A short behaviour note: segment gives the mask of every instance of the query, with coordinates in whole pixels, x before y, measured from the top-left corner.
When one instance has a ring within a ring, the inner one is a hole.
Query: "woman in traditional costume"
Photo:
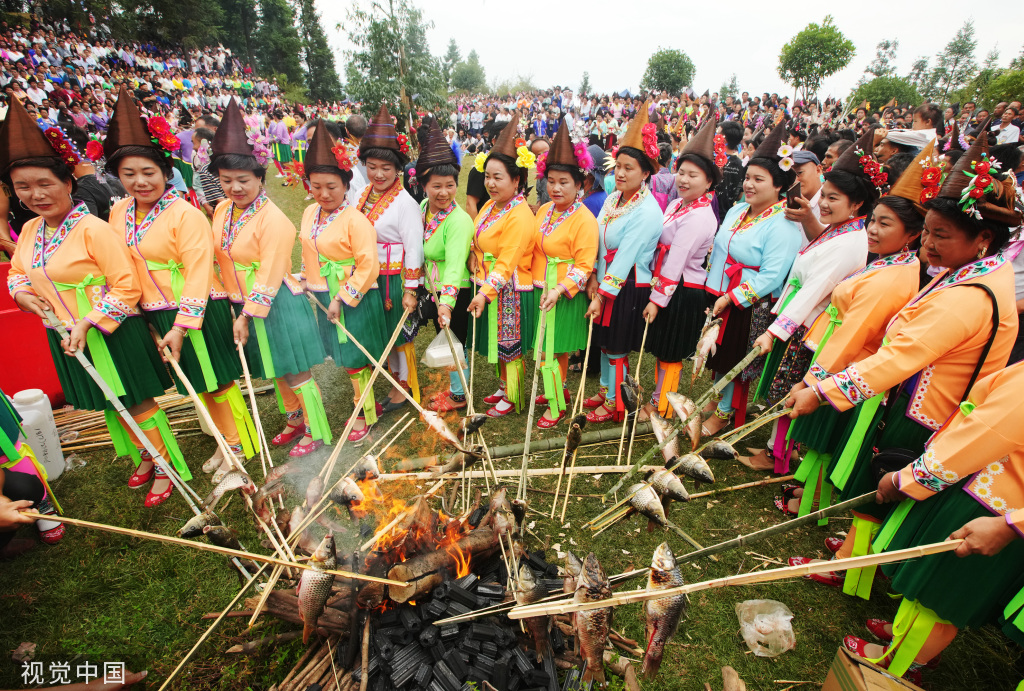
[[[719,224],[713,207],[714,189],[721,179],[721,172],[715,161],[715,131],[718,118],[712,118],[687,142],[676,161],[675,183],[679,193],[679,198],[669,203],[663,218],[663,226],[654,262],[650,301],[645,309],[645,319],[651,323],[647,349],[657,358],[656,384],[651,400],[644,408],[644,418],[656,408],[661,415],[667,415],[669,407],[666,394],[678,390],[683,359],[693,356],[705,318],[706,302],[704,283],[707,274],[703,267]]]
[[[357,206],[375,228],[378,258],[380,266],[377,284],[382,293],[387,339],[402,323],[402,332],[388,356],[388,365],[397,380],[411,391],[415,400],[419,401],[419,389],[413,340],[418,328],[412,317],[404,318],[404,310],[415,311],[417,306],[417,293],[423,274],[423,247],[421,217],[417,203],[402,185],[402,171],[408,160],[409,146],[405,135],[399,135],[384,104],[371,121],[360,143],[358,157],[365,165],[369,184],[362,191]],[[383,405],[383,411],[396,410],[407,403],[403,393],[393,387]]]
[[[177,141],[162,118],[153,117],[144,122],[130,93],[122,86],[103,148],[107,170],[118,177],[130,195],[111,208],[110,224],[127,246],[141,282],[142,294],[139,305],[158,338],[157,349],[169,348],[194,389],[198,392],[236,459],[241,462],[258,452],[259,439],[236,380],[242,373],[241,364],[232,341],[231,310],[227,295],[214,273],[214,251],[212,230],[205,215],[178,195],[169,182],[172,173],[170,156]],[[215,484],[233,467],[219,449],[203,466],[205,472],[217,471],[212,480]],[[175,373],[177,391],[186,396],[187,390]]]
[[[618,393],[628,367],[629,352],[640,349],[644,332],[643,311],[649,302],[652,263],[662,229],[662,212],[646,183],[658,166],[658,149],[655,125],[649,123],[649,104],[643,104],[622,139],[615,158],[615,192],[609,195],[598,218],[599,238],[598,268],[587,286],[591,301],[586,316],[595,320],[593,340],[601,350],[600,392],[584,401],[583,406],[590,410],[586,419],[596,423],[622,420],[626,412]]]
[[[599,245],[597,220],[581,201],[582,190],[587,171],[594,165],[585,141],[573,144],[568,128],[563,120],[546,155],[538,163],[538,174],[545,177],[551,202],[538,208],[533,241],[532,271],[535,290],[541,295],[539,319],[546,321],[542,341],[536,344],[537,353],[544,352],[540,370],[543,376],[544,392],[537,402],[549,406],[537,424],[541,429],[554,427],[564,416],[570,397],[567,382],[569,354],[587,348],[588,327],[584,316],[587,306],[586,283],[594,268]]]
[[[928,202],[922,244],[929,265],[948,267],[891,320],[879,351],[791,395],[787,402],[793,406],[793,417],[809,414],[826,402],[841,412],[861,405],[855,427],[841,454],[856,454],[842,497],[851,498],[872,490],[877,485],[872,470],[873,449],[901,449],[920,454],[930,436],[940,428],[966,396],[972,383],[1004,367],[1018,330],[1013,284],[1013,268],[1000,251],[1020,219],[1013,207],[1014,191],[1011,178],[1001,179],[989,156],[986,137],[974,143],[943,183],[937,197]],[[858,556],[885,548],[910,505],[904,504],[890,515],[885,532],[878,534],[889,507],[861,506],[839,556]],[[848,570],[843,591],[868,598],[874,569]],[[830,580],[837,587],[842,579],[834,573]]]
[[[468,307],[473,297],[467,264],[473,233],[473,219],[455,203],[460,167],[452,149],[435,121],[431,120],[416,164],[416,176],[427,197],[421,204],[423,224],[423,246],[425,265],[425,287],[429,294],[437,297],[435,327],[439,334],[446,325],[463,347],[460,356],[468,361],[469,318]],[[462,385],[462,378],[469,382],[469,368],[461,374],[454,370],[449,373],[450,387],[431,398],[428,407],[439,412],[447,412],[467,407],[466,393]]]
[[[863,269],[844,279],[833,291],[830,304],[807,330],[803,343],[813,353],[810,368],[793,391],[806,388],[877,352],[889,322],[918,292],[919,262],[913,247],[921,233],[926,212],[922,200],[932,197],[938,192],[941,173],[937,167],[933,143],[929,143],[874,208],[866,231],[868,252],[878,257]],[[786,490],[781,498],[776,498],[776,506],[789,515],[807,515],[817,494],[821,509],[829,505],[833,488],[844,489],[854,459],[847,455],[843,465],[838,462],[849,424],[856,415],[854,411],[839,412],[826,405],[808,416],[797,419],[790,428],[789,441],[806,445],[804,458],[797,472],[797,480],[807,484],[809,492],[796,488]],[[825,543],[833,553],[843,543],[840,539],[828,538]]]
[[[841,155],[825,178],[820,200],[820,217],[825,229],[798,252],[779,301],[772,310],[776,320],[754,341],[764,354],[770,352],[754,397],[755,401],[764,396],[770,405],[787,396],[793,385],[800,381],[809,367],[814,351],[805,347],[804,338],[809,327],[826,308],[833,290],[845,278],[865,267],[868,250],[864,223],[887,178],[869,152],[874,128],[870,128],[861,137],[859,142]],[[740,457],[742,463],[755,470],[772,470],[781,474],[788,474],[791,448],[786,442],[790,422],[786,420],[775,422],[766,448],[751,457]]]
[[[374,358],[379,360],[387,343],[384,312],[377,283],[380,267],[377,257],[376,233],[369,221],[346,201],[355,161],[350,157],[344,143],[336,140],[330,131],[334,124],[320,120],[313,133],[305,160],[305,174],[316,203],[308,206],[302,217],[300,235],[302,245],[303,271],[301,276],[306,288],[327,309],[331,319],[317,318],[323,349],[337,365],[346,369],[353,384],[353,403],[357,402],[361,394],[369,385],[373,364],[333,320],[344,326]],[[375,423],[380,410],[371,387],[348,438],[352,442],[361,442]]]
[[[263,186],[271,151],[258,134],[247,134],[239,107],[232,99],[213,141],[210,171],[217,175],[228,198],[217,205],[212,223],[216,258],[224,287],[233,303],[241,306],[241,312],[233,322],[234,341],[245,346],[245,356],[252,377],[274,380],[280,409],[287,419],[285,429],[270,441],[277,446],[300,440],[289,452],[290,457],[307,455],[332,440],[320,389],[310,374],[311,366],[323,363],[325,356],[311,305],[304,296],[300,281],[289,272],[296,233],[294,225],[267,196]]]
[[[52,311],[71,335],[63,341],[52,328],[46,329],[50,350],[65,397],[76,409],[103,411],[117,455],[130,455],[137,468],[129,479],[129,487],[141,487],[153,481],[144,503],[148,507],[160,504],[172,495],[173,485],[131,432],[127,431],[98,386],[74,356],[81,349],[127,409],[164,461],[171,461],[182,480],[192,479],[163,411],[153,400],[171,386],[170,378],[137,307],[142,288],[127,247],[107,223],[89,214],[84,204],[72,198],[75,188],[72,171],[80,158],[56,127],[44,133],[15,99],[0,131],[0,166],[22,204],[39,216],[24,225],[11,261],[7,287],[20,308],[46,320],[46,311]]]
[[[786,122],[780,122],[761,143],[748,163],[744,183],[744,201],[733,205],[724,218],[715,239],[705,289],[714,301],[711,315],[722,319],[716,350],[706,364],[714,373],[721,376],[733,369],[750,351],[756,338],[771,324],[771,304],[779,297],[793,263],[803,243],[803,232],[799,225],[785,218],[783,193],[791,187],[795,178],[789,147],[784,145]],[[722,389],[722,398],[701,431],[704,436],[712,436],[725,427],[734,416],[737,424],[743,424],[746,414],[749,383],[759,377],[764,364],[763,358],[758,358]]]
[[[477,168],[483,168],[486,186],[491,198],[481,209],[475,221],[475,230],[471,247],[470,269],[478,291],[467,309],[478,319],[475,324],[477,351],[498,368],[499,389],[483,400],[492,407],[486,413],[493,418],[521,410],[524,399],[523,343],[533,344],[538,303],[533,291],[532,274],[534,216],[525,200],[528,173],[535,163],[535,158],[518,135],[519,117],[517,113],[498,135],[490,152],[477,157]]]

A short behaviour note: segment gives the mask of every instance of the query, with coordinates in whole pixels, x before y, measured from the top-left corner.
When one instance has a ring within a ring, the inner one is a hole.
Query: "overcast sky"
[[[809,22],[822,22],[827,10],[798,17],[797,4],[772,9],[762,1],[744,0],[716,3],[665,3],[663,12],[639,11],[622,18],[625,7],[652,8],[660,3],[626,3],[610,0],[576,0],[533,3],[515,3],[492,0],[412,0],[435,25],[428,33],[433,54],[444,55],[450,38],[455,38],[464,59],[471,49],[479,54],[489,85],[500,79],[528,75],[539,88],[565,84],[576,90],[586,69],[597,93],[638,88],[650,54],[660,48],[683,49],[696,65],[695,91],[716,90],[735,73],[741,91],[792,93],[776,72],[780,48]],[[904,76],[919,56],[933,57],[951,40],[964,21],[975,12],[976,58],[980,64],[992,48],[998,48],[1002,67],[1021,52],[1024,41],[1024,3],[1011,1],[984,15],[961,4],[950,11],[950,3],[924,5],[935,10],[929,17],[918,3],[887,3],[881,6],[850,2],[831,10],[838,28],[856,44],[857,53],[849,67],[826,80],[818,95],[846,96],[873,57],[880,40],[898,38],[897,69]],[[316,0],[344,80],[344,50],[350,46],[346,32],[334,29],[336,24],[345,22],[347,2]],[[628,35],[616,35],[618,26],[629,27]],[[636,41],[640,36],[651,36],[644,44]]]

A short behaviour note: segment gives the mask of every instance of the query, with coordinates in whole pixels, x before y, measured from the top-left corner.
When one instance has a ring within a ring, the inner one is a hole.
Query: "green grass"
[[[5,586],[0,593],[0,649],[10,651],[26,640],[38,644],[43,659],[90,654],[106,660],[129,660],[133,668],[149,668],[152,681],[162,681],[207,627],[202,614],[221,610],[237,592],[239,580],[221,556],[71,527],[60,546],[38,547],[18,560],[2,563]],[[752,690],[781,689],[774,679],[822,682],[845,633],[867,636],[863,624],[870,616],[891,619],[898,605],[879,578],[871,602],[851,599],[832,589],[804,580],[701,592],[692,597],[683,625],[667,650],[659,678],[644,688],[701,691],[706,680],[719,689],[721,665],[733,665]],[[126,488],[130,464],[107,449],[83,456],[89,465],[59,478],[54,487],[69,516],[172,535],[191,514],[179,496],[153,511],[142,508],[143,493]],[[646,531],[646,520],[628,519],[595,539],[579,527],[603,509],[598,499],[584,498],[571,501],[566,526],[535,514],[528,549],[555,545],[583,554],[594,551],[608,575],[648,565],[655,546],[666,539],[679,554],[690,549],[671,533]],[[224,623],[172,687],[179,689],[266,689],[282,679],[303,651],[299,640],[246,658],[222,653],[244,637],[244,621],[234,619]],[[925,676],[928,689],[1011,689],[1024,673],[1022,652],[993,628],[963,633],[946,652],[940,669]],[[705,546],[782,521],[772,504],[778,485],[737,492],[674,506],[670,517]],[[687,582],[750,571],[761,562],[750,551],[784,561],[790,555],[825,557],[823,538],[849,527],[849,520],[839,518],[826,528],[812,527],[721,555],[719,561],[683,565]],[[746,599],[777,599],[794,612],[797,648],[771,661],[749,654],[739,634],[734,605]],[[352,408],[349,379],[337,367],[327,364],[315,368],[335,434],[340,432]],[[389,452],[385,463],[434,453],[432,438],[417,422]],[[526,413],[488,422],[484,429],[489,445],[522,443]],[[186,458],[198,476],[191,484],[203,496],[211,485],[198,467],[215,449],[207,436],[181,439]],[[250,549],[258,548],[260,538],[237,497],[220,514]],[[614,626],[630,638],[644,639],[644,623],[640,604],[616,609]],[[297,223],[305,204],[300,190],[282,187],[270,179],[270,197]],[[714,461],[718,488],[764,477],[734,463]],[[272,395],[259,396],[260,414],[271,436],[284,425]],[[613,464],[617,443],[581,449],[581,464]],[[602,494],[618,476],[579,477],[572,487],[581,494]],[[476,401],[496,388],[494,373],[477,360]],[[426,395],[447,384],[447,373],[419,370]],[[0,665],[0,688],[21,686],[10,665]],[[546,515],[550,511],[550,494],[530,493],[531,505]],[[253,638],[293,627],[267,619]],[[561,458],[557,452],[535,456],[533,466],[554,466]],[[645,358],[640,380],[648,391],[652,388],[652,359]],[[428,327],[417,338],[420,353],[434,335]],[[306,461],[318,468],[328,454],[325,449]],[[634,454],[645,452],[653,442],[648,438],[638,440]],[[533,440],[560,435],[562,430],[544,432],[534,429]],[[536,480],[531,487],[553,490],[554,480]],[[753,446],[763,446],[767,430],[746,441]],[[521,459],[499,461],[498,468],[517,468]],[[383,417],[382,431],[398,419],[398,412]],[[705,377],[688,394],[698,394],[710,384]],[[273,449],[275,463],[287,461],[285,450]],[[357,457],[357,451],[344,452],[341,466]],[[570,387],[578,389],[579,374],[570,374]],[[386,394],[387,384],[377,383],[378,396]],[[597,382],[589,379],[588,394],[596,390]],[[400,491],[411,494],[416,490],[409,484]],[[950,597],[970,597],[966,590]],[[642,587],[642,580],[626,587]]]

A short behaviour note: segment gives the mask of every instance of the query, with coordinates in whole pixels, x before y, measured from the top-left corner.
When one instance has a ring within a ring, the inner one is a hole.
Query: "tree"
[[[737,75],[733,73],[729,81],[722,84],[719,90],[722,102],[724,102],[726,98],[730,96],[735,97],[739,96],[739,90],[738,86]]]
[[[1024,70],[1024,49],[1023,47],[1021,53],[1010,62],[1008,69],[1012,71]]]
[[[936,57],[936,64],[931,77],[934,88],[931,92],[922,94],[927,98],[939,101],[943,106],[947,101],[948,94],[963,88],[978,71],[978,67],[974,55],[977,43],[974,33],[973,20],[967,20],[954,37]]]
[[[913,84],[907,79],[894,76],[881,76],[868,81],[857,88],[849,97],[848,102],[856,106],[866,100],[874,107],[880,107],[895,98],[900,105],[909,105],[916,106],[922,102],[922,97]]]
[[[647,66],[640,85],[641,90],[653,90],[666,91],[672,94],[678,94],[686,87],[692,86],[695,73],[695,68],[694,64],[687,54],[679,49],[660,49],[649,58]]]
[[[290,82],[300,83],[304,76],[300,61],[302,46],[295,24],[295,12],[288,0],[259,0],[260,24],[257,31],[255,45],[259,48],[258,59],[264,73],[284,74]]]
[[[161,43],[181,43],[188,49],[214,43],[219,39],[225,15],[220,5],[202,0],[183,0],[179,3],[168,0],[122,0],[114,5],[110,2],[91,2],[88,11],[100,16],[109,15],[112,33],[116,36]],[[74,19],[76,12],[71,12],[69,24],[82,24]],[[90,24],[86,18],[83,29]],[[53,2],[58,6],[64,2]],[[44,6],[52,4],[48,1]],[[73,6],[78,3],[68,3]]]
[[[588,71],[584,71],[578,91],[579,96],[582,97],[591,93],[592,86],[591,85]]]
[[[300,30],[304,51],[307,70],[307,93],[310,101],[332,101],[341,99],[341,86],[335,65],[334,56],[329,46],[321,24],[320,16],[315,7],[314,0],[301,0]]]
[[[222,28],[220,34],[223,45],[241,58],[247,63],[255,67],[257,63],[253,42],[259,21],[254,3],[248,0],[218,0],[224,17],[231,17],[232,25],[229,30]]]
[[[993,48],[987,55],[980,71],[963,87],[954,92],[949,96],[949,101],[963,103],[970,101],[979,102],[984,101],[990,83],[1005,71],[998,67],[999,52],[997,48]]]
[[[455,67],[461,62],[461,54],[454,38],[451,38],[449,42],[446,55],[442,59],[442,68],[446,83],[450,89],[452,86],[452,78]]]
[[[1021,95],[1024,91],[1024,68],[1014,70],[1007,70],[988,83],[981,98],[981,106],[989,108],[1002,101],[1008,102],[1020,99]]]
[[[865,74],[874,77],[890,77],[895,76],[896,70],[894,64],[899,43],[898,39],[886,39],[878,43],[876,47],[876,56],[872,62],[866,67]],[[867,81],[866,77],[863,81]]]
[[[924,100],[930,100],[934,94],[936,82],[936,75],[934,71],[930,69],[928,58],[920,57],[912,65],[911,70],[906,79],[918,92]]]
[[[535,91],[537,88],[533,81],[533,74],[516,74],[515,77],[497,81],[491,88],[491,93],[504,98],[505,97],[525,92]]]
[[[476,92],[480,91],[486,87],[486,78],[484,68],[480,65],[478,55],[475,50],[471,50],[466,61],[460,62],[453,70],[451,83],[453,88],[460,91]]]
[[[778,74],[785,81],[802,92],[803,99],[807,100],[814,95],[824,79],[846,67],[857,52],[854,45],[834,24],[832,15],[827,15],[821,25],[810,23],[783,47],[779,57]]]
[[[349,61],[346,67],[347,91],[352,98],[362,103],[366,113],[374,114],[381,104],[387,104],[397,117],[401,128],[408,127],[408,116],[414,108],[433,112],[440,121],[450,108],[447,102],[447,88],[442,71],[441,62],[430,53],[426,37],[427,30],[434,27],[432,23],[424,21],[421,11],[410,4],[408,0],[379,0],[366,9],[357,4],[349,10],[346,26],[350,40],[356,48],[348,52]]]

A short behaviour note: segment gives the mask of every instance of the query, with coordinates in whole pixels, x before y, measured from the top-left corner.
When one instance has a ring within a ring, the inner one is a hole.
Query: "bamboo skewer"
[[[726,577],[660,590],[637,590],[616,594],[607,599],[591,602],[560,601],[549,604],[539,604],[512,608],[507,615],[511,618],[516,619],[597,609],[677,596],[714,588],[749,585],[771,582],[813,574],[887,564],[954,550],[965,540],[957,539],[878,554],[819,562]]]
[[[526,427],[524,447],[519,484],[517,490],[517,499],[525,499],[526,495],[527,476],[526,472],[528,466],[530,442],[532,435],[533,421],[535,413],[539,374],[541,363],[540,354],[535,352],[535,366]],[[542,312],[536,339],[538,349],[543,342],[546,325],[547,312]]]
[[[587,368],[588,370],[594,319],[592,315],[589,320],[587,344],[582,365],[580,386],[578,394],[574,417],[582,412],[587,374]],[[560,516],[560,520],[564,522],[569,497],[571,492],[571,484],[575,473],[576,463],[578,452],[578,447],[574,452],[570,463],[569,474],[566,486],[566,494],[564,498]],[[562,469],[562,473],[564,473],[564,467],[567,461],[563,450]],[[556,495],[553,505],[557,503],[557,492]]]
[[[265,431],[262,424],[254,394],[250,373],[248,367],[247,360],[244,353],[244,347],[242,343],[236,341],[236,346],[242,367],[244,380],[245,380],[249,393],[250,403],[257,433],[257,440],[259,444],[259,449],[261,464],[265,480],[267,473],[267,465],[269,461],[270,468],[274,467],[270,458],[269,446],[267,444]]]
[[[38,519],[55,520],[63,523],[139,538],[147,539],[226,555],[281,566],[309,570],[313,568],[309,564],[288,561],[265,555],[227,548],[216,545],[192,541],[180,538],[115,526],[61,516],[45,515],[25,510],[24,515]],[[390,585],[404,586],[409,584],[399,581],[360,574],[342,570],[325,570],[324,572],[347,578],[384,583]]]
[[[635,379],[639,386],[640,370],[650,323],[645,320],[644,331],[642,337],[641,348],[639,352]],[[629,424],[630,414],[627,412],[623,420],[622,430],[616,460],[616,465],[621,464],[622,460],[622,453],[625,439],[626,429]],[[632,413],[632,427],[633,433],[630,439],[630,456],[632,451],[633,437],[635,434],[636,424],[641,404],[638,390],[637,394],[638,400],[638,409]],[[616,391],[616,395],[622,397],[622,391]]]
[[[413,479],[420,480],[436,480],[439,476],[434,472],[423,472],[393,473],[385,473],[377,480],[382,482]],[[581,466],[577,467],[577,473],[625,473],[629,470],[624,466]],[[536,477],[557,475],[561,472],[557,466],[548,468],[530,468],[527,472],[529,477]],[[505,469],[494,471],[499,478],[516,477],[521,474],[521,469]],[[471,470],[466,473],[471,474],[474,479],[483,478],[487,470]],[[642,466],[642,470],[649,470],[664,469],[662,465]],[[451,473],[440,476],[449,479],[458,476]]]
[[[792,480],[796,477],[793,474],[780,477],[773,477],[762,480],[745,483],[716,490],[691,494],[690,499],[702,498],[749,488],[772,485]]]

